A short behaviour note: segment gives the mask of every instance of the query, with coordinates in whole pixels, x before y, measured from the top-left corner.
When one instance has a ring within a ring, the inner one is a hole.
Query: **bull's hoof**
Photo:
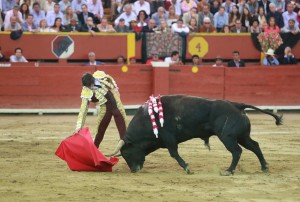
[[[263,166],[262,169],[261,167],[262,172],[267,173],[269,172],[269,167],[267,163],[264,168]]]
[[[234,172],[233,171],[229,171],[227,170],[223,172],[220,172],[220,175],[223,176],[229,176],[234,175]]]
[[[188,164],[185,169],[186,173],[189,174],[194,174],[193,170],[192,172],[189,166]]]

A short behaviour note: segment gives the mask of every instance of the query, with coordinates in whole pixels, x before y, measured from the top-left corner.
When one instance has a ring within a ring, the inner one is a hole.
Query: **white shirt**
[[[54,2],[50,3],[49,2],[45,0],[44,11],[47,13],[54,10],[54,6],[56,4]]]
[[[137,16],[138,14],[141,10],[143,10],[148,14],[146,15],[150,15],[150,4],[148,2],[144,0],[144,3],[141,5],[139,0],[137,0],[134,4],[135,12]]]
[[[179,60],[175,61],[173,61],[171,57],[166,57],[164,61],[165,62],[169,63],[170,64],[176,63],[180,61]]]
[[[104,14],[103,10],[102,1],[98,0],[97,1],[95,5],[93,2],[93,0],[89,0],[88,3],[88,12],[90,12],[94,14],[94,15],[98,14],[100,17],[101,18],[102,18]]]
[[[182,28],[179,28],[177,25],[177,23],[173,23],[175,24],[172,24],[171,30],[173,33],[176,32],[181,33],[182,32],[189,33],[189,29],[186,25],[182,25]]]
[[[175,13],[177,16],[181,16],[182,12],[180,3],[181,1],[182,0],[177,0],[176,4],[173,4],[171,1],[171,6],[172,4],[175,8]]]
[[[24,56],[22,56],[18,59],[15,55],[11,55],[13,56],[10,56],[10,62],[28,62]]]
[[[51,12],[47,13],[46,19],[47,21],[47,25],[49,26],[53,26],[56,18],[59,18],[57,17],[61,18],[62,22],[62,24],[64,24],[63,19],[64,16],[62,12],[56,13],[53,11],[49,11]]]
[[[13,15],[13,10],[10,10],[9,12],[8,10],[5,16],[4,24],[5,26],[9,24],[10,23],[10,19]],[[21,12],[19,10],[18,12],[18,18],[20,19],[21,23],[19,24],[22,24],[23,23],[22,16]]]
[[[282,15],[284,23],[284,26],[287,27],[288,27],[288,23],[289,19],[294,19],[295,21],[295,26],[298,26],[297,15],[297,13],[295,12],[290,13],[287,11],[285,11]]]
[[[130,15],[127,15],[126,12],[122,13],[114,22],[115,25],[118,25],[120,19],[123,18],[125,21],[125,25],[128,26],[129,26],[129,24],[130,20],[135,19],[136,19],[137,16],[136,15],[134,12],[131,12]]]

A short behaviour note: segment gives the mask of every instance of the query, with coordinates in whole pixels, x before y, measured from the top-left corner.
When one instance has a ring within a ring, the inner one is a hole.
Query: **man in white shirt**
[[[54,10],[54,5],[56,4],[52,1],[54,0],[47,0],[45,1],[44,10],[46,14],[49,12]]]
[[[165,62],[169,63],[170,65],[181,64],[182,64],[182,63],[179,58],[179,53],[178,51],[174,51],[171,53],[171,57],[166,57],[164,61]]]
[[[22,49],[20,48],[16,48],[15,51],[15,55],[10,56],[10,62],[28,62],[24,56],[22,54]]]
[[[99,21],[100,22],[103,17],[104,14],[102,2],[101,0],[89,0],[88,3],[88,12],[90,12],[94,14],[95,18],[97,18]]]
[[[8,11],[7,12],[5,16],[4,22],[4,26],[7,26],[10,22],[12,16],[16,17],[17,23],[21,24],[23,23],[22,16],[21,12],[19,10],[19,6],[17,5],[15,5],[12,10]]]
[[[189,29],[186,25],[183,24],[183,20],[182,19],[178,19],[176,23],[172,24],[171,31],[174,33],[178,33],[186,35],[188,34],[190,30]]]
[[[294,19],[295,23],[295,26],[299,26],[299,24],[297,20],[297,14],[298,13],[294,12],[294,5],[293,3],[289,3],[287,6],[287,11],[286,11],[282,14],[284,23],[284,27],[288,27],[289,25],[289,23],[288,23],[290,19]]]
[[[147,1],[143,0],[137,0],[134,4],[135,12],[137,16],[138,14],[141,10],[143,10],[148,14],[146,15],[150,15],[150,5]]]
[[[47,13],[47,14],[46,18],[48,26],[53,26],[56,18],[61,18],[62,20],[64,16],[63,14],[60,10],[60,6],[57,2],[54,6],[54,10]],[[63,20],[62,23],[63,25]]]
[[[119,20],[122,18],[124,19],[126,27],[127,26],[129,26],[129,22],[133,19],[136,19],[136,15],[133,11],[132,13],[132,9],[130,4],[126,4],[125,8],[125,12],[122,13],[114,22],[115,25],[118,25]]]
[[[45,14],[45,13],[41,8],[39,3],[38,2],[34,2],[36,3],[33,3],[33,8],[31,12],[32,16],[33,14],[34,23],[38,28],[39,26],[39,24],[42,19],[46,19]],[[49,25],[47,26],[51,26],[53,25]]]

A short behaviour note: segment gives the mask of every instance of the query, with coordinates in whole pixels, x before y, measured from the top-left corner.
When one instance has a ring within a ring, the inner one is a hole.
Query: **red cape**
[[[118,163],[119,158],[112,157],[108,159],[98,150],[94,144],[92,137],[88,128],[84,128],[79,131],[71,136],[62,141],[55,153],[61,159],[66,161],[69,167],[73,171],[89,171],[108,172],[112,172],[112,167]]]

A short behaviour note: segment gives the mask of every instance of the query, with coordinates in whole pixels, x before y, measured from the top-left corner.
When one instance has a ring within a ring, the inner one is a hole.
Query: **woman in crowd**
[[[224,25],[221,31],[221,33],[230,33],[230,30],[228,25]]]
[[[20,7],[20,11],[22,15],[22,16],[23,21],[24,23],[27,18],[30,12],[29,11],[29,6],[25,3],[23,3]]]
[[[188,25],[189,29],[190,29],[190,33],[195,33],[199,32],[199,27],[198,27],[196,18],[193,17],[192,16]]]
[[[244,7],[243,10],[242,16],[241,18],[242,26],[246,28],[248,32],[248,30],[249,30],[252,23],[253,17],[251,15],[251,13],[250,13],[248,8],[246,7]]]
[[[169,12],[167,20],[167,24],[170,28],[172,24],[176,22],[177,22],[178,18],[179,20],[179,16],[177,16],[175,12],[175,7],[173,5],[169,7]]]
[[[68,6],[66,9],[66,11],[64,15],[63,20],[64,25],[66,25],[70,24],[70,20],[72,19],[76,19],[78,22],[78,19],[77,14],[73,12],[73,10],[71,6]]]
[[[58,17],[59,18],[55,18],[55,20],[54,25],[50,28],[50,32],[60,32],[64,30],[64,27],[62,25],[62,19]]]
[[[276,25],[276,22],[274,17],[270,17],[268,24],[264,27],[264,32],[275,32],[279,33],[280,32],[280,28]]]
[[[50,28],[47,26],[47,22],[46,19],[42,19],[39,24],[39,26],[38,31],[41,32],[50,32]]]
[[[139,27],[143,27],[141,28],[146,27],[148,26],[148,24],[149,18],[147,14],[144,10],[140,10],[137,17],[137,22],[138,20],[137,26]]]
[[[71,6],[71,2],[68,0],[61,0],[59,3],[60,7],[60,11],[64,14],[66,13],[66,8],[67,10],[68,6]]]
[[[259,7],[258,10],[258,14],[257,16],[259,23],[260,28],[263,29],[265,26],[267,22],[265,12],[263,7]]]
[[[241,19],[241,16],[239,12],[238,6],[234,5],[232,8],[232,10],[230,14],[229,15],[229,22],[228,20],[229,27],[231,27],[235,26],[235,22],[237,19]]]
[[[251,26],[249,30],[250,33],[260,33],[261,32],[261,28],[260,28],[258,19],[254,19]]]

